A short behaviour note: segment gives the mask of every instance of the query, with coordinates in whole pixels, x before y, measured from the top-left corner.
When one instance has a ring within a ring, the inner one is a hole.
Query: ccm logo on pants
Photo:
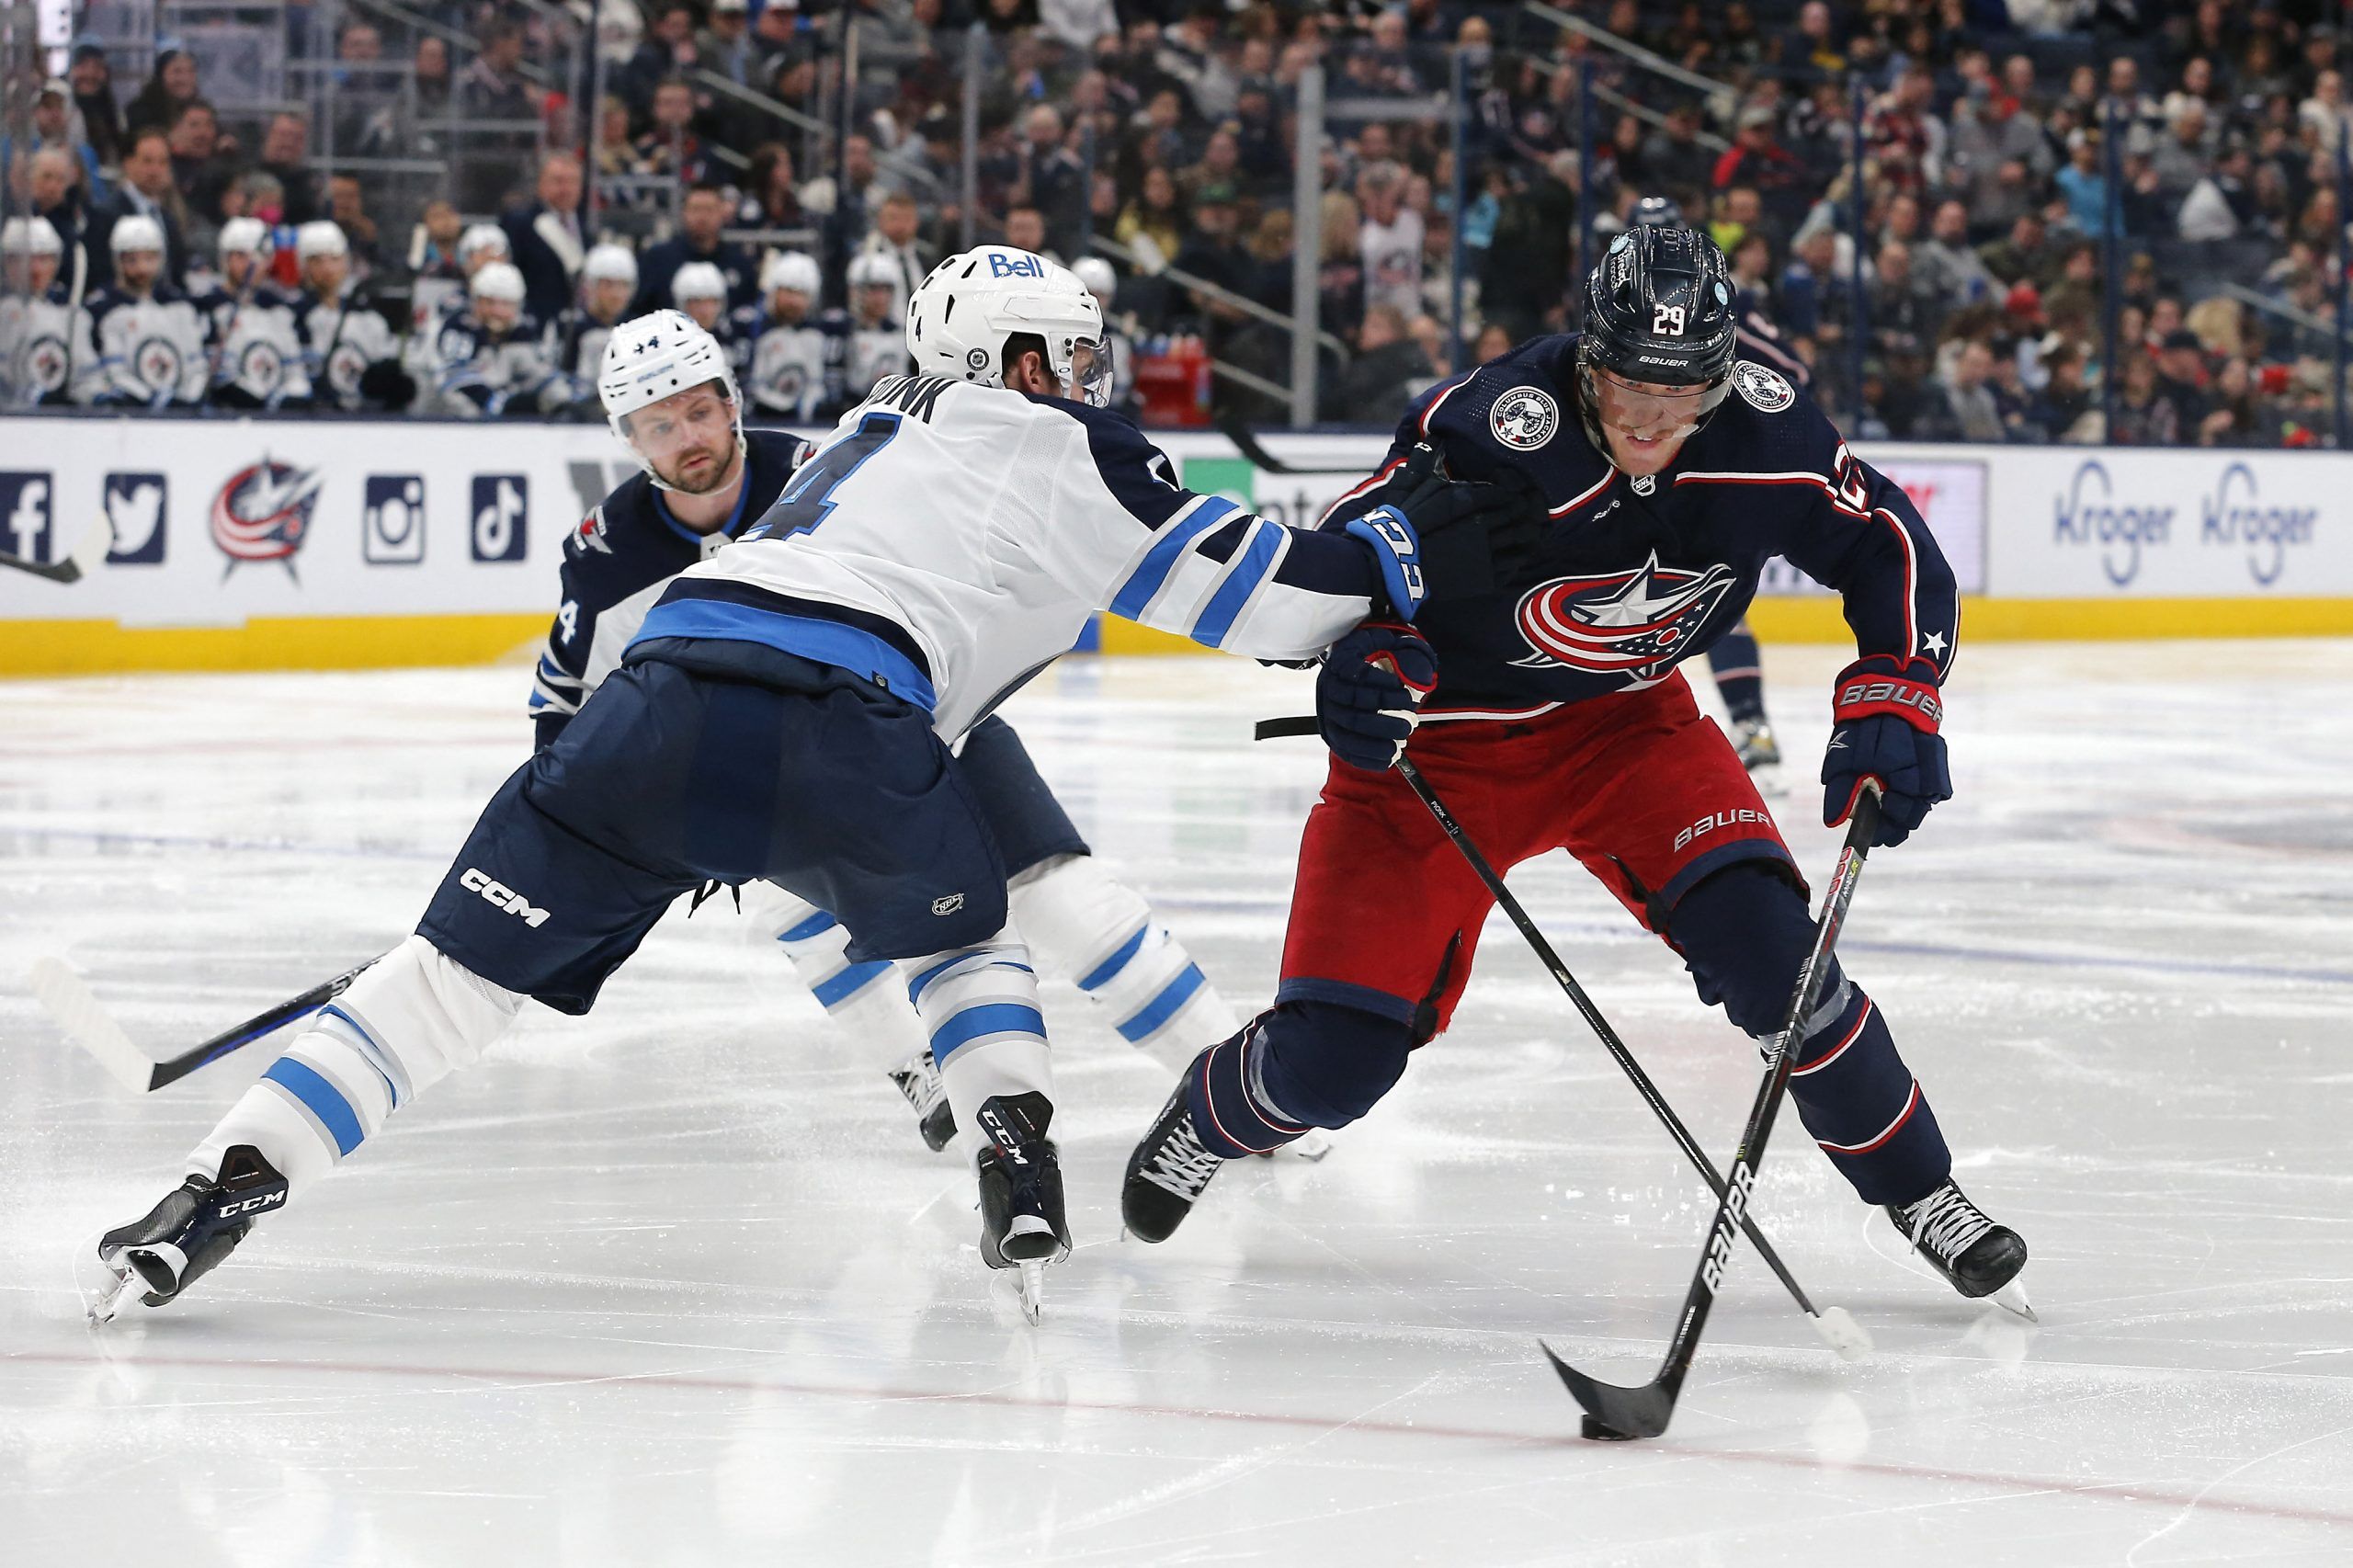
[[[534,907],[523,895],[508,888],[477,869],[468,868],[460,876],[460,886],[469,891],[478,893],[484,901],[504,911],[520,916],[532,928],[540,927],[550,917],[547,910]]]

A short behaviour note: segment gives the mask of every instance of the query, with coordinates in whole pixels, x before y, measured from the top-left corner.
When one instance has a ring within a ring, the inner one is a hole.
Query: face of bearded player
[[[1609,448],[1608,456],[1627,475],[1637,476],[1658,473],[1673,463],[1684,440],[1698,429],[1712,388],[1624,381],[1596,366],[1591,380],[1598,403],[1597,416]]]
[[[708,494],[732,482],[741,457],[735,428],[733,406],[719,392],[717,382],[708,382],[675,394],[630,415],[627,427],[631,442],[666,485],[688,494]]]

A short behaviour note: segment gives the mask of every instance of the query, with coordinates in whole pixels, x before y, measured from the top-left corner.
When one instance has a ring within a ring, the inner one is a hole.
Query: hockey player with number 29
[[[1096,301],[1069,270],[1029,253],[985,246],[943,261],[910,301],[905,340],[921,374],[886,380],[837,426],[744,538],[672,581],[613,673],[554,743],[513,774],[486,807],[411,937],[357,979],[247,1091],[186,1163],[186,1179],[142,1219],[106,1233],[92,1254],[101,1318],[131,1298],[159,1306],[223,1259],[259,1218],[299,1198],[411,1100],[503,1036],[526,998],[580,1014],[678,895],[709,881],[772,881],[841,921],[851,962],[892,961],[926,1028],[958,1122],[975,1131],[983,1263],[1016,1270],[1033,1315],[1044,1265],[1068,1253],[1046,1036],[1027,945],[1012,919],[1000,849],[949,746],[1075,641],[1090,614],[1106,609],[1245,657],[1312,658],[1371,616],[1410,619],[1437,588],[1424,551],[1473,562],[1492,530],[1521,515],[1516,491],[1433,479],[1327,532],[1288,528],[1176,484],[1167,458],[1100,403],[1111,371]],[[641,414],[710,381],[651,334],[615,338],[601,383],[608,403],[658,392]]]
[[[1699,715],[1680,669],[1742,619],[1766,560],[1779,554],[1840,594],[1861,655],[1834,683],[1824,822],[1844,824],[1864,788],[1881,790],[1881,845],[1899,845],[1951,790],[1939,721],[1959,617],[1954,578],[1903,490],[1852,456],[1823,414],[1775,370],[1736,358],[1733,297],[1722,252],[1693,230],[1657,225],[1621,233],[1587,282],[1585,334],[1538,338],[1422,396],[1405,415],[1386,464],[1335,509],[1344,516],[1439,462],[1464,478],[1522,474],[1540,486],[1552,522],[1533,549],[1484,596],[1433,604],[1411,629],[1364,628],[1334,649],[1319,677],[1319,714],[1336,756],[1304,834],[1276,1006],[1195,1061],[1131,1156],[1121,1200],[1129,1230],[1157,1242],[1181,1223],[1222,1162],[1359,1118],[1403,1075],[1411,1051],[1444,1030],[1464,987],[1492,897],[1392,766],[1405,752],[1498,869],[1565,847],[1686,961],[1700,996],[1760,1040],[1779,1031],[1813,937],[1802,881],[1752,781],[1721,729]],[[2026,1260],[2025,1244],[1961,1193],[1938,1122],[1872,999],[1836,969],[1795,1043],[1790,1091],[1808,1131],[1864,1201],[1883,1207],[1916,1252],[1968,1298],[2008,1290]]]

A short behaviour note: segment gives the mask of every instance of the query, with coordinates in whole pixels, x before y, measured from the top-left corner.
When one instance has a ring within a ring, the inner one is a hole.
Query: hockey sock
[[[1035,975],[1025,948],[1010,924],[988,943],[897,962],[907,980],[907,994],[921,1020],[960,1131],[972,1153],[980,1106],[989,1097],[1039,1092],[1052,1097],[1051,1071]]]
[[[1766,716],[1761,673],[1761,656],[1757,640],[1745,630],[1745,623],[1714,643],[1708,654],[1711,669],[1730,718],[1736,723],[1750,721],[1763,722]]]
[[[470,1064],[511,1025],[523,998],[468,971],[419,936],[412,935],[323,1010],[188,1158],[188,1172],[215,1179],[229,1148],[249,1144],[286,1176],[294,1197],[376,1132],[392,1111],[454,1070]]]
[[[1876,1006],[1858,986],[1845,982],[1816,1016],[1798,1051],[1789,1086],[1805,1127],[1866,1203],[1883,1204],[1914,1201],[1941,1183],[1950,1172],[1951,1156],[1926,1096],[1904,1062]]]
[[[756,912],[828,1017],[854,1039],[871,1043],[877,1063],[887,1070],[898,1067],[925,1045],[925,1033],[895,977],[895,966],[886,960],[855,964],[845,956],[850,934],[832,915],[774,884],[751,884]]]
[[[1268,1094],[1262,1075],[1266,1052],[1262,1037],[1265,1017],[1202,1052],[1188,1070],[1188,1083],[1195,1131],[1203,1147],[1227,1159],[1269,1152],[1302,1135],[1309,1128],[1287,1115]]]
[[[1014,919],[1051,973],[1070,979],[1099,1006],[1123,1039],[1174,1066],[1238,1030],[1242,1022],[1206,978],[1185,947],[1156,921],[1144,897],[1111,876],[1090,856],[1060,857],[1024,870],[1009,885]]]

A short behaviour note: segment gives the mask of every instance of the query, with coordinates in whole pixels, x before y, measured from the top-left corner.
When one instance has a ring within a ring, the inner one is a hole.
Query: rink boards
[[[0,421],[0,551],[37,564],[67,561],[80,545],[91,569],[70,584],[0,568],[0,676],[179,668],[355,668],[482,662],[506,656],[545,634],[563,538],[634,464],[601,426],[426,422],[24,417]],[[2036,639],[2327,634],[2353,631],[2353,540],[2341,498],[2353,493],[2353,454],[1861,445],[1857,449],[1909,491],[1956,568],[1969,637]],[[1271,436],[1265,444],[1290,472],[1258,467],[1220,434],[1160,433],[1187,485],[1228,494],[1282,522],[1308,522],[1381,460],[1385,436]],[[1835,599],[1784,568],[1770,572],[1751,619],[1768,641],[1842,642],[1848,636]],[[1079,643],[1110,653],[1182,649],[1181,641],[1108,619]],[[98,558],[91,529],[108,529],[109,549]]]

